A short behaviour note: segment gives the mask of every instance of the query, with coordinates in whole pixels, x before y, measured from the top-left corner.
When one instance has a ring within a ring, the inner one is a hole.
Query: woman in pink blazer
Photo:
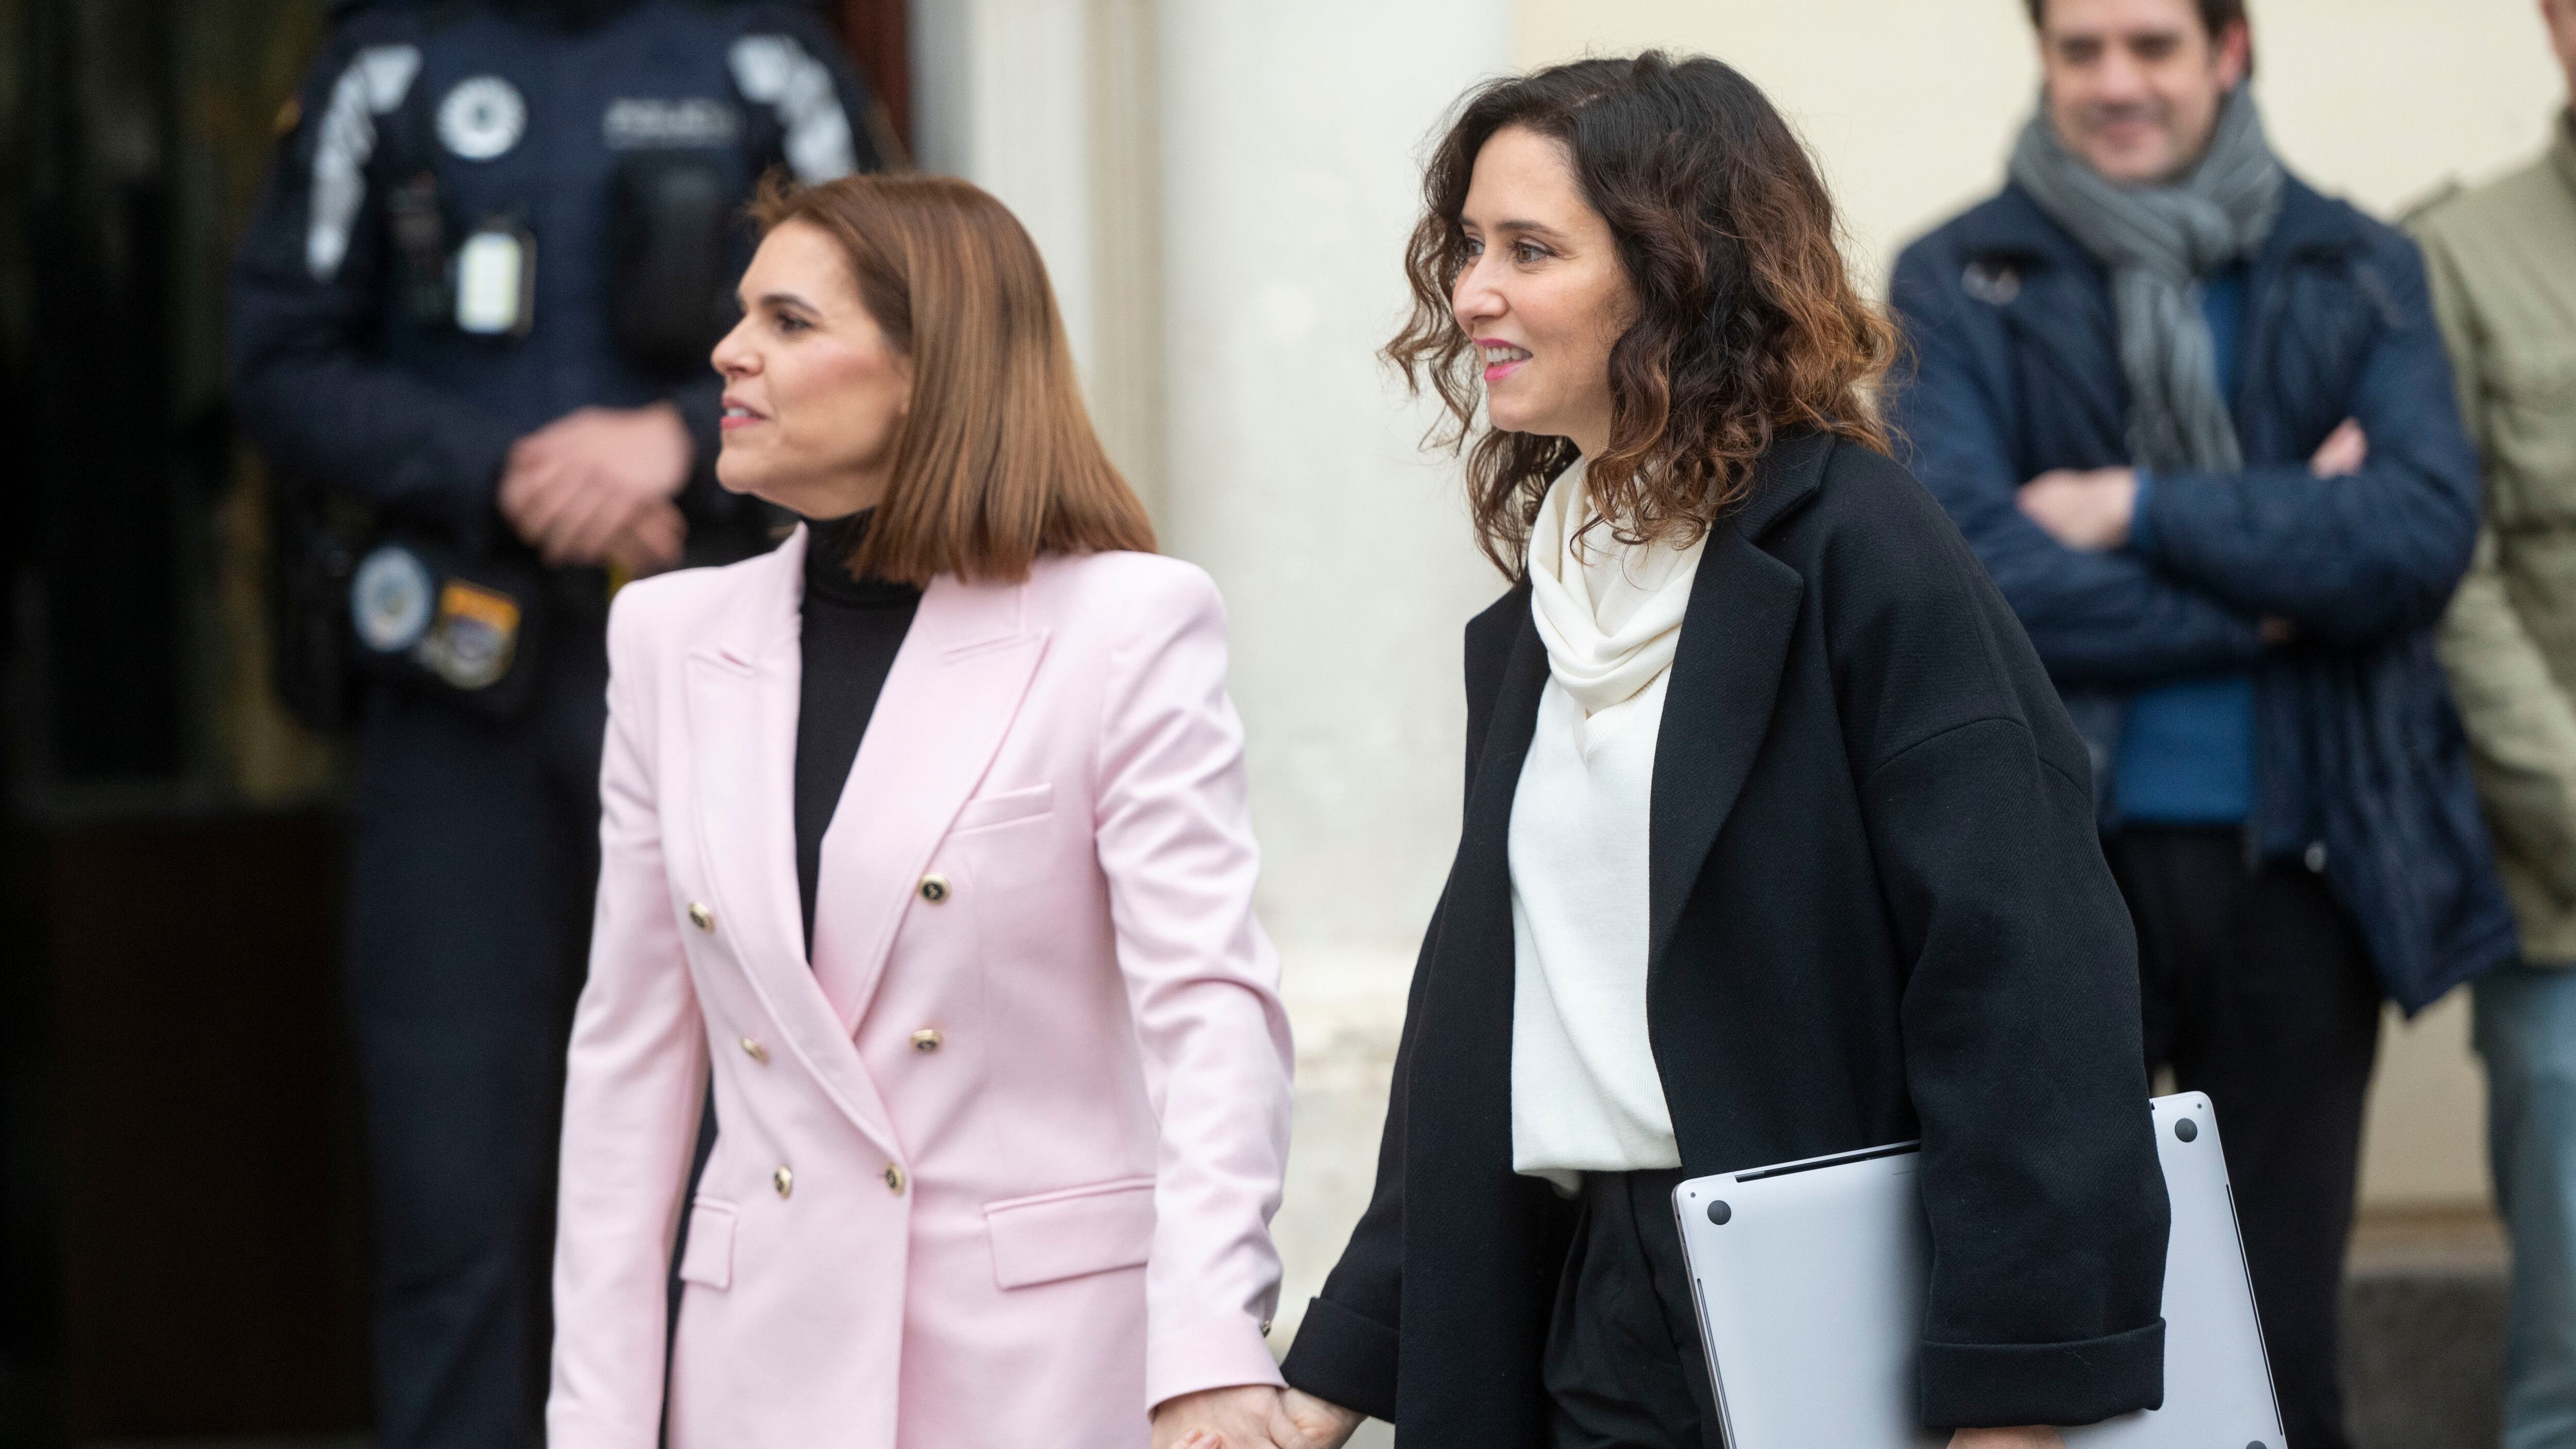
[[[1177,1445],[1253,1447],[1280,1380],[1264,1341],[1280,1275],[1268,1232],[1287,1148],[1290,1048],[1272,953],[1252,914],[1256,862],[1218,593],[1197,568],[1155,556],[1145,514],[1094,440],[1037,251],[1000,203],[957,180],[866,176],[762,198],[763,242],[740,290],[745,317],[713,355],[727,383],[720,479],[807,519],[767,557],[630,585],[614,605],[601,876],[592,959],[569,1059],[555,1290],[553,1449],[654,1449],[665,1422],[676,1449],[944,1449]],[[681,1202],[710,1077],[719,1135],[692,1202]],[[666,1360],[666,1281],[685,1206],[684,1293]]]

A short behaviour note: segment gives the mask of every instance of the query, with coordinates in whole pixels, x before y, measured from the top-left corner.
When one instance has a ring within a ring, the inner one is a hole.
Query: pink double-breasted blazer
[[[601,872],[592,959],[571,1045],[562,1157],[550,1438],[554,1449],[654,1449],[664,1413],[666,1274],[709,1071],[721,1134],[689,1213],[667,1407],[676,1449],[952,1449],[1145,1445],[1150,1404],[1199,1388],[1279,1381],[1264,1339],[1280,1276],[1266,1224],[1278,1201],[1288,1135],[1290,1044],[1273,954],[1252,913],[1257,852],[1249,829],[1240,725],[1225,691],[1225,622],[1213,583],[1189,564],[1131,553],[1043,559],[1021,585],[931,584],[892,668],[821,851],[812,964],[803,949],[791,817],[804,533],[760,559],[633,584],[613,609]]]

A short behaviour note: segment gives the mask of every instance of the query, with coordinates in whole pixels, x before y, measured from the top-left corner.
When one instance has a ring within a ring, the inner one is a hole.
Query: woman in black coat
[[[1848,285],[1829,198],[1802,148],[1757,89],[1721,63],[1649,56],[1569,64],[1474,93],[1433,160],[1409,263],[1418,311],[1388,354],[1438,390],[1472,446],[1470,499],[1486,550],[1518,584],[1467,629],[1467,796],[1461,844],[1413,981],[1373,1202],[1295,1340],[1271,1437],[1282,1445],[1337,1445],[1365,1415],[1393,1420],[1407,1448],[1719,1444],[1669,1195],[1680,1179],[1919,1138],[1933,1268],[1921,1353],[1922,1420],[1967,1446],[2054,1444],[2055,1431],[2161,1402],[2166,1203],[2150,1130],[2131,925],[2097,843],[2086,753],[2012,614],[1935,503],[1889,456],[1868,396],[1892,349],[1884,324]]]

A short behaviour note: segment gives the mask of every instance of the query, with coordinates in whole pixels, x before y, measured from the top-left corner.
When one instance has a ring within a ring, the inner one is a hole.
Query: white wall
[[[971,178],[1011,207],[1041,248],[1085,380],[1095,371],[1098,327],[1094,247],[1096,194],[1091,163],[1091,24],[1086,0],[915,0],[909,11],[915,106],[915,160],[923,170]]]
[[[2000,184],[2003,156],[2036,99],[2037,60],[2022,0],[1521,0],[1514,58],[1522,66],[1658,46],[1710,54],[1733,64],[1766,89],[1816,150],[1845,213],[1864,278],[1881,279],[1901,243]],[[2385,213],[2457,175],[2476,177],[2537,150],[2563,89],[2539,28],[2536,0],[2249,0],[2258,51],[2257,87],[2277,149],[2311,183]]]
[[[1861,277],[1880,285],[1901,244],[1999,185],[2003,155],[2035,102],[2037,64],[2022,0],[1567,0],[1521,0],[1515,52],[1521,66],[1657,46],[1716,55],[1767,89],[1816,151],[1843,210]],[[2536,152],[2565,97],[2531,0],[2250,0],[2258,54],[2256,86],[2276,148],[2306,180],[2386,216],[2452,179],[2479,179]],[[2362,1178],[2365,1205],[2384,1208],[2485,1200],[2482,1081],[2468,1052],[2465,1002],[2455,996],[2409,1028],[2392,1023],[2385,1037]]]
[[[910,11],[917,163],[923,170],[971,178],[1008,204],[1030,232],[1045,259],[1101,440],[1151,508],[1160,502],[1163,455],[1162,419],[1156,21],[1159,0],[912,0]]]

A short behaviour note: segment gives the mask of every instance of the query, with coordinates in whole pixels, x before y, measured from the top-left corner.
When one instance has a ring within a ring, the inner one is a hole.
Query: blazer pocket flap
[[[977,797],[967,802],[958,815],[953,830],[959,832],[1005,824],[1046,815],[1052,811],[1053,793],[1051,782],[1030,787]]]
[[[731,1205],[702,1198],[694,1204],[678,1275],[684,1281],[719,1290],[730,1289],[737,1210]]]
[[[1155,1226],[1154,1179],[1138,1177],[986,1204],[984,1210],[992,1247],[997,1285],[1010,1289],[1144,1264],[1148,1260]]]

